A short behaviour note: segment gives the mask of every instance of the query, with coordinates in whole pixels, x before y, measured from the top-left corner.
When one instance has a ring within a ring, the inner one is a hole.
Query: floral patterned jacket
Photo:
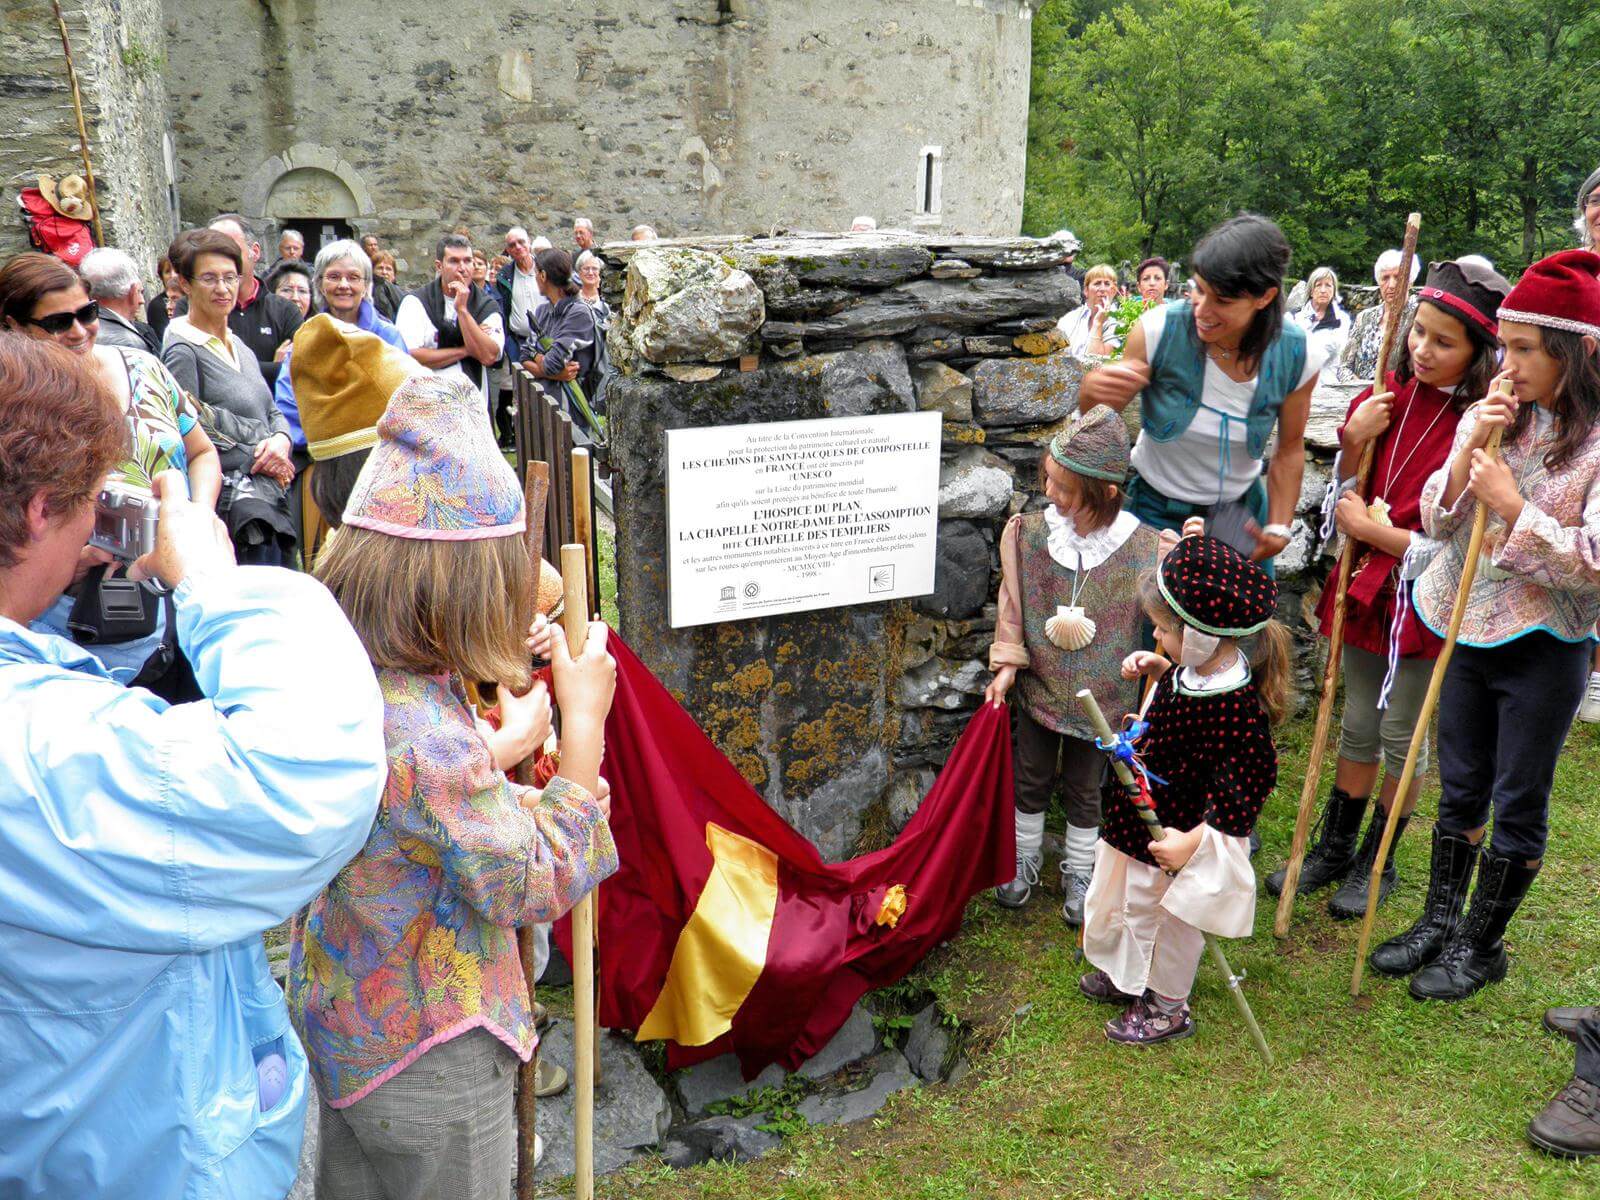
[[[517,951],[515,926],[553,921],[618,868],[611,832],[590,793],[558,776],[541,793],[514,785],[494,767],[487,744],[475,726],[459,678],[379,670],[389,767],[384,795],[365,847],[314,900],[291,946],[289,1001],[322,1096],[335,1109],[353,1104],[433,1047],[476,1027],[486,1028],[528,1061],[537,1045],[526,984]]]
[[[1526,503],[1511,530],[1492,511],[1488,518],[1483,551],[1460,632],[1460,644],[1483,647],[1499,645],[1539,629],[1571,643],[1591,638],[1600,612],[1600,425],[1593,429],[1570,461],[1552,474],[1543,462],[1554,441],[1554,421],[1541,409],[1516,439],[1503,442],[1502,455]],[[1425,533],[1445,543],[1415,583],[1414,600],[1419,616],[1436,633],[1443,636],[1449,625],[1469,541],[1475,502],[1466,488],[1450,510],[1439,507],[1453,460],[1470,438],[1477,421],[1477,404],[1462,414],[1449,457],[1423,486],[1420,509]]]

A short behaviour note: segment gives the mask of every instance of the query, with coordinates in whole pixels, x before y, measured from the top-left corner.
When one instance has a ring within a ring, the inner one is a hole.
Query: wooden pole
[[[1331,728],[1331,718],[1340,669],[1349,584],[1356,549],[1356,540],[1346,535],[1340,555],[1332,625],[1313,740],[1308,759],[1284,883],[1278,901],[1273,932],[1279,939],[1288,935],[1312,817],[1320,787],[1320,775]],[[1388,361],[1404,309],[1406,291],[1420,227],[1420,213],[1411,213],[1407,221],[1399,275],[1402,285],[1393,302],[1386,306],[1383,333],[1372,391],[1382,392]],[[1355,476],[1354,494],[1362,495],[1374,457],[1376,438],[1364,447]]]
[[[1274,1058],[1240,985],[1244,977],[1233,972],[1215,935],[1202,929],[1203,939],[1221,973],[1239,1012],[1246,1024],[1252,1041],[1268,1066],[1274,1065]],[[1091,691],[1086,688],[1077,691],[1076,696],[1097,732],[1102,743],[1109,745],[1115,740],[1115,736]],[[1153,840],[1165,840],[1166,833],[1153,809],[1136,802],[1135,807],[1148,829]],[[1138,784],[1126,763],[1113,757],[1112,765],[1120,783],[1133,795],[1138,794]]]
[[[593,1136],[596,1068],[596,1042],[594,968],[595,893],[590,892],[572,909],[571,924],[573,963],[576,1112],[575,1145],[575,1176],[577,1200],[592,1200],[594,1189],[594,1155]],[[561,547],[561,568],[565,600],[563,621],[569,652],[575,657],[581,654],[586,640],[588,624],[587,580],[585,550],[581,544],[568,544]]]
[[[1350,989],[1352,998],[1360,995],[1369,944],[1380,896],[1382,871],[1394,839],[1403,802],[1414,779],[1422,745],[1442,688],[1442,683],[1464,619],[1485,535],[1488,508],[1478,500],[1460,581],[1444,643],[1433,669],[1427,691],[1417,718],[1400,781],[1390,808],[1373,865],[1365,912],[1360,933]],[[1503,430],[1496,428],[1484,448],[1491,460],[1498,456]],[[1510,392],[1507,381],[1501,380],[1501,391]]]
[[[584,613],[586,619],[598,619],[599,597],[594,588],[596,557],[592,513],[592,494],[591,457],[588,448],[572,448],[570,459],[573,512],[574,541],[584,549],[584,575],[586,602]],[[599,1038],[598,1005],[594,1008],[595,1034],[594,1082],[597,1086],[601,1081],[601,1060],[598,1052]],[[594,934],[593,943],[596,961],[598,957],[598,913],[593,921]],[[599,887],[591,893],[597,909]]]
[[[86,184],[92,209],[91,216],[96,243],[99,247],[105,245],[101,223],[96,184],[90,157],[82,101],[66,24],[59,1],[52,0],[52,6],[61,39],[80,142],[80,153],[84,168]]]
[[[517,1200],[535,1200],[537,1078],[538,1056],[533,1059],[519,1067],[517,1097],[518,1151]],[[525,464],[524,490],[526,527],[525,542],[536,588],[539,576],[544,539],[544,520],[549,488],[549,466],[544,462],[530,461]],[[520,927],[516,931],[519,955],[528,990],[530,1018],[535,1005],[537,968],[535,939],[532,928]],[[517,783],[531,783],[530,763],[523,763],[512,772]]]

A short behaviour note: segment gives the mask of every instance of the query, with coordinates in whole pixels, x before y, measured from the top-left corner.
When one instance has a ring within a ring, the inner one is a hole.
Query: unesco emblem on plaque
[[[744,596],[748,599],[754,599],[759,595],[760,589],[758,585],[755,581],[749,581],[744,585],[743,592]]]

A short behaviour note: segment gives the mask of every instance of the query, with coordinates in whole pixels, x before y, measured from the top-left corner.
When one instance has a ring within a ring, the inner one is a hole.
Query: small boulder
[[[713,363],[731,360],[759,348],[758,334],[765,319],[763,294],[748,274],[730,266],[715,254],[678,245],[640,251],[631,257],[627,266],[623,313],[611,337],[611,350],[620,364],[637,356],[657,364],[685,362]]]
[[[931,594],[915,599],[915,607],[926,614],[960,620],[969,618],[981,611],[988,597],[991,566],[990,545],[973,522],[959,520],[939,522],[936,554],[935,587]]]
[[[858,1004],[838,1031],[823,1048],[801,1065],[797,1073],[805,1078],[813,1080],[821,1079],[873,1053],[878,1047],[878,1037],[870,1015]]]
[[[916,1015],[908,1035],[904,1054],[913,1071],[924,1080],[935,1081],[943,1078],[945,1064],[950,1055],[952,1040],[950,1032],[942,1025],[937,1004],[929,1004]]]
[[[1009,508],[1014,480],[1004,461],[977,446],[968,446],[961,448],[951,460],[941,465],[938,505],[938,514],[941,519],[956,518],[990,520],[1004,515]]]
[[[972,382],[964,374],[938,361],[917,362],[911,370],[918,408],[923,411],[940,411],[947,420],[966,422],[972,420]]]
[[[673,1078],[675,1089],[686,1113],[692,1118],[705,1115],[713,1102],[746,1095],[760,1088],[781,1086],[785,1076],[782,1068],[775,1064],[767,1066],[754,1080],[744,1081],[738,1059],[731,1052],[676,1072]]]
[[[864,1062],[868,1082],[857,1090],[841,1093],[820,1093],[806,1098],[799,1106],[799,1113],[812,1125],[833,1125],[853,1123],[875,1115],[895,1092],[917,1087],[918,1081],[903,1055],[898,1050],[887,1050]]]
[[[768,1119],[766,1114],[752,1114],[741,1117],[713,1116],[674,1129],[662,1147],[661,1158],[670,1166],[680,1169],[709,1160],[729,1162],[747,1161],[759,1158],[781,1142],[779,1135],[757,1128]]]
[[[974,410],[978,420],[987,425],[1036,425],[1057,421],[1076,409],[1081,382],[1086,372],[1085,363],[1069,354],[1059,353],[1043,358],[984,361],[972,371]]]

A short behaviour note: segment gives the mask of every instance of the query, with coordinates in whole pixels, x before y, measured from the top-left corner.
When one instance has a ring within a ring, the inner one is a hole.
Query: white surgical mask
[[[1220,643],[1220,638],[1186,625],[1183,629],[1180,662],[1182,666],[1198,669],[1215,654]]]

